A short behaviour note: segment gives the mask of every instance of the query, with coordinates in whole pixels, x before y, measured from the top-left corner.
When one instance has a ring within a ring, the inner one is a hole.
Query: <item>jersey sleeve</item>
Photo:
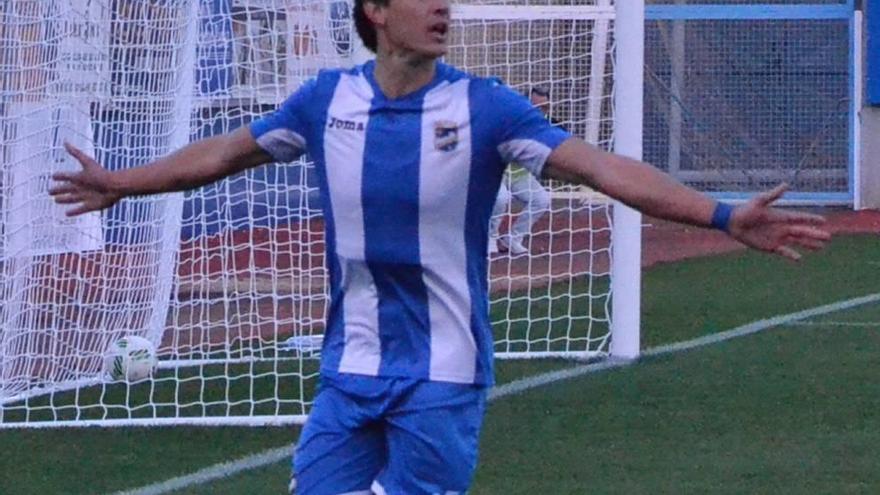
[[[310,103],[314,101],[315,80],[310,80],[291,96],[274,112],[251,123],[249,128],[258,145],[278,162],[289,162],[295,160],[307,152],[307,140],[309,123],[308,114],[310,110]]]
[[[509,163],[515,162],[528,170],[536,177],[540,177],[547,159],[554,149],[572,136],[567,131],[550,123],[544,115],[523,96],[497,81],[492,81],[489,89],[492,97],[485,100],[491,103],[490,111],[495,113],[493,117],[497,127],[497,149],[503,160]]]

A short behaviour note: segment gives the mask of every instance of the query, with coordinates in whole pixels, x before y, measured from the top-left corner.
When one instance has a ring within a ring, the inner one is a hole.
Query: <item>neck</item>
[[[432,81],[436,72],[436,59],[417,56],[411,53],[396,53],[391,50],[380,50],[376,58],[375,79],[385,96],[392,99],[401,97],[417,91]]]

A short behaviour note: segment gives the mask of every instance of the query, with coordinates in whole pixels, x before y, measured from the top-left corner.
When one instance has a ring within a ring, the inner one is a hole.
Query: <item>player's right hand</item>
[[[81,164],[82,168],[79,172],[60,172],[52,175],[52,179],[59,183],[50,189],[49,193],[57,204],[70,204],[76,206],[66,212],[66,216],[74,216],[107,208],[113,205],[121,199],[122,195],[113,191],[111,187],[110,172],[73,145],[65,143],[65,150]]]

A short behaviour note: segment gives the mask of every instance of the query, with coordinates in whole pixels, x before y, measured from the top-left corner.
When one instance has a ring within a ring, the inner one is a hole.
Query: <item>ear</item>
[[[384,26],[386,22],[386,15],[384,7],[375,2],[365,1],[363,6],[364,12],[367,18],[375,27]]]

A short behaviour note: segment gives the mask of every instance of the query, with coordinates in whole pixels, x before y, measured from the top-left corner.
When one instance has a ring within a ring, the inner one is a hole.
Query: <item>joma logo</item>
[[[358,122],[340,119],[331,116],[328,124],[328,128],[332,129],[336,129],[350,131],[357,131],[362,132],[365,130],[365,126],[363,122]]]

